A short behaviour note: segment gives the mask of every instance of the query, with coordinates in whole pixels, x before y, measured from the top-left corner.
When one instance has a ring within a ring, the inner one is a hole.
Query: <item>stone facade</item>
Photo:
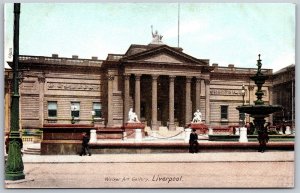
[[[294,125],[295,119],[295,65],[291,65],[286,67],[275,73],[274,72],[273,81],[273,85],[272,89],[273,93],[273,97],[272,99],[274,104],[278,104],[283,106],[284,108],[282,112],[280,112],[274,113],[274,121],[277,122],[286,121],[289,125]]]
[[[245,85],[246,92],[244,98],[245,104],[252,104],[256,97],[254,83],[248,78],[256,73],[256,68],[238,68],[233,65],[226,67],[220,67],[216,64],[209,66],[209,60],[195,58],[184,53],[181,48],[176,48],[165,45],[148,44],[150,45],[131,45],[124,55],[109,54],[106,60],[99,60],[94,57],[90,59],[81,59],[76,56],[69,58],[58,57],[55,53],[52,57],[36,56],[20,56],[20,66],[26,70],[22,72],[22,82],[20,88],[21,99],[20,106],[21,124],[22,128],[40,128],[47,124],[92,124],[96,127],[103,128],[117,128],[126,125],[129,108],[133,108],[140,120],[153,130],[158,130],[159,127],[164,126],[173,131],[178,127],[184,127],[190,123],[196,110],[200,109],[203,121],[206,125],[219,126],[237,125],[241,121],[236,106],[243,104],[242,85]],[[6,102],[5,112],[7,121],[9,121],[10,70],[6,70],[5,74],[6,82],[5,96]],[[272,78],[266,82],[263,88],[265,94],[263,98],[267,105],[272,100]],[[72,118],[72,111],[71,107],[73,103],[79,104],[79,117]],[[100,105],[101,117],[95,117],[92,113],[95,104]],[[263,70],[263,73],[272,76],[272,70]],[[56,116],[48,116],[52,109],[56,112]],[[9,124],[5,123],[6,129]]]

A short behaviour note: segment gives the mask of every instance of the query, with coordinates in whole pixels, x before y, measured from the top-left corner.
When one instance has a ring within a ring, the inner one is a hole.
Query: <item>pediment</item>
[[[149,48],[144,51],[140,51],[137,53],[131,55],[127,55],[127,56],[123,58],[125,62],[126,61],[150,62],[157,63],[176,63],[180,64],[184,63],[187,64],[204,65],[208,65],[208,61],[198,59],[184,53],[183,53],[181,49],[170,47],[166,45],[162,45],[164,46],[151,47],[149,50]],[[134,50],[134,47],[131,47],[127,52],[127,53],[131,53],[132,51],[130,50]]]
[[[153,62],[168,63],[183,63],[180,59],[173,56],[167,55],[169,54],[162,53],[160,54],[158,54],[151,57],[142,59],[144,61],[149,62]]]

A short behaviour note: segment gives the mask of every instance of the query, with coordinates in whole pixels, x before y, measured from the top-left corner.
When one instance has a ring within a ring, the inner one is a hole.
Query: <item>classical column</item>
[[[152,125],[151,123],[152,130],[158,130],[157,119],[157,81],[158,75],[152,75]]]
[[[137,114],[138,118],[139,120],[140,118],[140,80],[141,76],[140,74],[136,74],[135,77],[135,113]]]
[[[186,102],[186,106],[185,111],[186,109],[185,118],[186,118],[185,121],[186,124],[190,123],[192,119],[191,114],[192,116],[191,107],[191,81],[192,77],[186,77]]]
[[[174,86],[175,76],[169,76],[169,130],[175,130],[174,117]]]
[[[197,77],[196,80],[196,94],[195,92],[196,96],[196,111],[198,108],[201,112],[200,107],[200,102],[201,96],[200,98],[201,90],[201,81],[200,77]]]
[[[205,92],[206,96],[205,101],[205,122],[206,124],[210,124],[210,80],[206,79],[205,82],[205,86],[206,90]]]
[[[270,85],[268,88],[269,93],[268,91],[269,95],[269,104],[272,105],[273,103],[273,89]],[[269,121],[271,124],[272,126],[273,124],[273,114],[270,114],[269,117]]]
[[[44,91],[45,79],[44,75],[38,77],[39,87],[39,124],[42,129],[44,122],[44,103],[43,105],[44,101]]]
[[[130,93],[130,74],[124,74],[124,110],[123,123],[125,124],[128,120],[129,105]]]
[[[108,114],[107,123],[107,127],[112,127],[114,125],[113,122],[113,85],[114,75],[108,75]]]

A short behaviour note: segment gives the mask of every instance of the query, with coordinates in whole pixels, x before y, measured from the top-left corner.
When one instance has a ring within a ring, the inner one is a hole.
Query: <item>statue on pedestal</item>
[[[199,109],[194,113],[194,116],[192,122],[193,123],[202,123],[202,114]]]
[[[132,108],[130,108],[128,115],[128,122],[131,123],[140,122],[135,112],[134,113]]]
[[[160,44],[163,42],[161,41],[163,36],[159,34],[158,33],[157,29],[154,34],[153,31],[153,27],[151,24],[152,36],[153,38],[151,43],[154,44]]]

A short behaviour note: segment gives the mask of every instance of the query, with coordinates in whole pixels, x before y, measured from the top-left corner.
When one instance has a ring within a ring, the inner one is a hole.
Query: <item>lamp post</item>
[[[19,67],[18,69],[19,61],[19,30],[20,8],[20,3],[14,3],[14,37],[13,42],[14,46],[13,61],[13,90],[11,106],[11,125],[9,137],[9,145],[8,158],[5,167],[5,180],[17,180],[26,179],[23,171],[24,167],[21,154],[22,139],[20,138],[19,125],[19,97],[20,99],[19,92]]]
[[[243,102],[243,106],[245,103],[245,99],[244,101],[245,95],[245,87],[243,83],[242,88],[242,92]]]
[[[243,107],[245,104],[245,87],[243,83],[242,87],[242,91],[243,103]],[[241,116],[242,120],[242,126],[246,125],[245,124],[245,120],[244,122],[245,117],[245,113],[243,113],[241,114],[242,118]]]
[[[92,123],[94,126],[95,120],[95,111],[93,111],[95,110],[91,111],[92,119]]]

